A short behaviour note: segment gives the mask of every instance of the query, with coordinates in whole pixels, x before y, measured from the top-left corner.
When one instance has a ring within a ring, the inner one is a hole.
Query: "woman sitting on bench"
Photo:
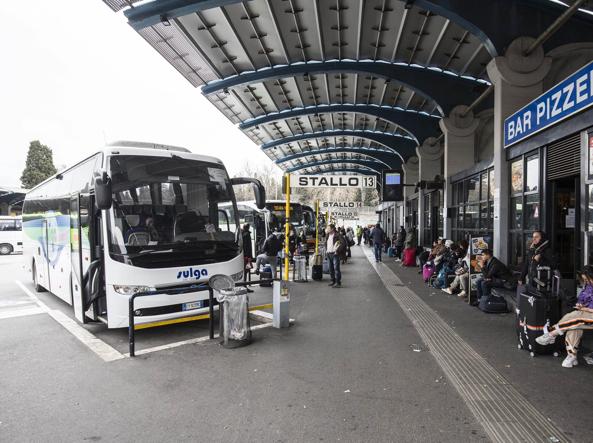
[[[575,310],[563,316],[557,324],[553,326],[551,331],[546,332],[541,336],[536,338],[537,343],[541,345],[549,345],[554,343],[557,336],[566,334],[565,339],[566,350],[568,355],[562,363],[562,367],[569,368],[578,365],[577,356],[577,352],[584,330],[588,330],[593,329],[593,266],[587,264],[579,276],[583,288],[578,298]]]

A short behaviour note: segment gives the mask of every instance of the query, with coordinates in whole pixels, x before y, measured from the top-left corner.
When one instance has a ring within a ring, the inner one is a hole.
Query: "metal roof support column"
[[[424,143],[416,148],[417,155],[419,159],[419,181],[434,181],[437,176],[442,176],[442,159],[444,151],[441,141],[434,137],[430,137],[424,141]],[[423,190],[419,190],[419,212],[418,223],[421,228],[425,225],[424,221],[425,213],[424,209],[425,199],[429,197]],[[425,244],[424,229],[419,229],[419,245]]]
[[[528,56],[523,55],[526,49],[533,43],[534,39],[530,37],[519,37],[510,44],[504,56],[495,57],[487,66],[488,74],[495,86],[494,95],[494,178],[495,182],[494,199],[494,254],[504,262],[508,261],[509,255],[507,234],[509,226],[509,186],[510,180],[504,145],[504,119],[521,107],[540,95],[543,91],[543,80],[550,71],[551,59],[545,56],[541,45]]]
[[[414,156],[408,159],[408,160],[402,167],[404,174],[404,179],[403,183],[407,185],[412,185],[418,183],[419,171],[419,161],[418,157]],[[412,197],[415,193],[415,188],[411,186],[406,186],[403,191],[404,197],[404,202],[403,213],[405,218],[407,204],[409,204],[407,200]],[[410,230],[414,228],[412,225],[413,222],[411,220],[406,222],[406,230]],[[418,211],[419,207],[415,210]],[[418,229],[417,225],[415,228]],[[417,234],[417,238],[418,238],[418,231]]]
[[[476,131],[480,123],[478,119],[474,118],[473,112],[468,112],[466,105],[459,105],[452,110],[449,116],[440,121],[440,125],[444,135],[444,176],[446,180],[444,190],[443,231],[446,238],[451,238],[451,219],[447,218],[448,207],[452,207],[452,187],[450,179],[451,176],[470,167],[475,164],[476,138]]]

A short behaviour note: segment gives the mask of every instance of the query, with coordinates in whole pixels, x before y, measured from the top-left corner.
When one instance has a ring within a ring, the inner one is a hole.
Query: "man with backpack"
[[[329,264],[331,283],[328,285],[335,288],[341,288],[341,272],[340,268],[341,260],[346,255],[347,245],[347,239],[337,231],[334,224],[330,224],[327,229],[326,248],[326,252]]]
[[[371,232],[371,236],[373,243],[376,262],[382,262],[382,251],[383,245],[385,238],[385,234],[379,223],[377,223]]]

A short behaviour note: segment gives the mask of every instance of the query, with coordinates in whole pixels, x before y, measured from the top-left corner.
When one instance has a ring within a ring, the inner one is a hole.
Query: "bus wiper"
[[[145,250],[142,250],[137,253],[138,255],[156,253],[168,253],[173,252],[173,249],[158,250],[154,249],[149,249]]]

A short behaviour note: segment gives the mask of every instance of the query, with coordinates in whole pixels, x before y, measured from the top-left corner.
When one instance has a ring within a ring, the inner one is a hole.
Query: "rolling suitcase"
[[[430,280],[432,275],[434,274],[435,268],[434,264],[430,263],[431,264],[427,263],[423,266],[422,274],[424,283],[425,281],[427,284]]]
[[[387,251],[388,258],[389,257],[395,257],[395,251],[393,247],[389,247]]]
[[[323,258],[321,254],[316,254],[313,259],[313,263],[312,267],[311,276],[312,279],[317,281],[322,280],[323,272]]]
[[[416,265],[416,249],[414,248],[407,248],[403,250],[403,254],[402,265],[405,266],[410,266],[412,267]]]
[[[263,271],[260,272],[260,280],[271,280],[273,275],[271,266],[268,264],[264,266]],[[259,284],[262,287],[269,287],[273,286],[271,282],[264,282]]]
[[[520,294],[518,310],[518,348],[529,351],[532,357],[538,354],[553,354],[557,356],[562,345],[562,340],[558,340],[552,345],[543,346],[537,343],[535,339],[543,334],[545,328],[550,329],[553,325],[557,323],[560,317],[560,301],[556,295],[547,291],[543,292],[535,289],[530,289]]]
[[[329,260],[327,256],[323,259],[322,270],[323,274],[328,274],[330,273],[329,268]]]

